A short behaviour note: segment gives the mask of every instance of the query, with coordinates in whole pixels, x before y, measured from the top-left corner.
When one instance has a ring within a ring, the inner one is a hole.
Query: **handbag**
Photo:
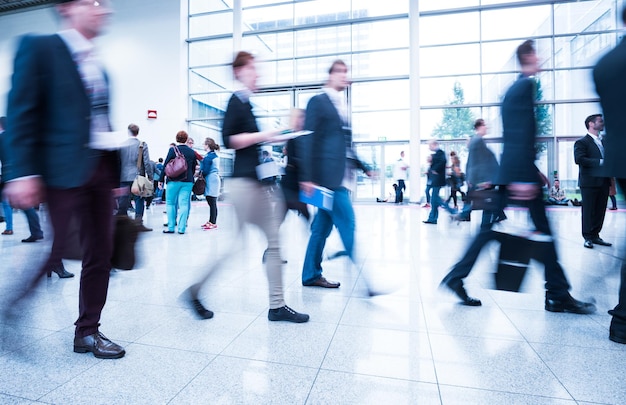
[[[187,162],[184,155],[180,151],[177,146],[173,146],[174,150],[176,156],[167,163],[164,170],[167,177],[171,178],[176,178],[187,172],[188,167],[187,166]]]
[[[204,195],[206,187],[206,182],[205,178],[201,175],[199,176],[198,176],[193,185],[192,190],[193,194],[198,195]]]
[[[117,215],[112,218],[114,230],[113,239],[113,251],[111,259],[111,267],[124,270],[132,270],[136,264],[136,244],[139,233],[138,227],[134,221],[125,215]],[[83,251],[80,236],[80,223],[77,216],[73,215],[70,219],[66,237],[65,248],[63,254],[63,258],[73,260],[82,260],[83,256]]]
[[[142,142],[139,147],[139,155],[137,161],[137,173],[138,173],[131,186],[131,194],[144,198],[151,197],[154,193],[154,183],[147,178],[148,177],[140,175],[143,164],[143,154],[144,142]]]
[[[472,209],[475,210],[498,211],[501,207],[501,194],[498,189],[493,188],[486,189],[472,190],[468,191],[468,198],[472,205]]]

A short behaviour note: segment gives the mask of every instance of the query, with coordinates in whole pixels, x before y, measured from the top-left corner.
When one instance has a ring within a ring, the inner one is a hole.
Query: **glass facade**
[[[621,35],[620,11],[624,0],[541,1],[489,0],[419,0],[419,19],[409,17],[409,0],[386,2],[375,0],[189,0],[189,89],[190,133],[198,137],[209,136],[220,139],[221,116],[234,85],[229,64],[238,48],[254,52],[258,62],[260,91],[252,100],[260,125],[272,127],[285,121],[290,108],[304,108],[309,98],[319,90],[327,76],[327,69],[333,60],[341,58],[350,66],[353,84],[347,94],[351,108],[354,138],[361,150],[377,160],[381,173],[389,173],[393,156],[410,141],[422,143],[433,137],[441,139],[446,151],[455,149],[464,155],[464,140],[472,131],[472,121],[480,116],[488,122],[491,147],[498,151],[501,131],[499,104],[506,90],[516,78],[519,67],[515,57],[515,49],[524,39],[534,39],[543,70],[537,76],[540,86],[537,110],[542,149],[539,161],[542,170],[551,177],[556,173],[571,192],[576,186],[577,168],[573,162],[572,141],[585,134],[584,118],[600,111],[591,79],[591,70],[598,58],[617,43]],[[410,99],[410,63],[418,63],[420,85],[419,106]],[[357,196],[385,195],[388,181],[382,181],[374,192],[370,183]],[[419,43],[411,43],[409,21],[418,21]],[[419,134],[411,134],[410,114],[419,114]],[[411,60],[411,47],[418,47],[418,60]]]

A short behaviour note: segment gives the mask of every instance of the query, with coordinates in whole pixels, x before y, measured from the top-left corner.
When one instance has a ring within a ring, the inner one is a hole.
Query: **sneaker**
[[[286,305],[282,307],[275,309],[270,309],[268,313],[268,319],[271,321],[285,321],[297,323],[303,323],[309,320],[309,314],[302,314],[295,311]]]
[[[198,316],[202,319],[210,319],[213,317],[214,313],[211,311],[205,308],[200,301],[201,300],[196,299],[192,299],[191,304],[194,310]]]

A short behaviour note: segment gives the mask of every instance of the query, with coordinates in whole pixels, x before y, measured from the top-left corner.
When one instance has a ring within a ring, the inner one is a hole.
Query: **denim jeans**
[[[344,188],[340,188],[334,192],[333,204],[332,211],[319,209],[315,217],[311,226],[311,233],[305,257],[302,274],[302,283],[306,285],[314,282],[322,276],[322,270],[321,265],[323,252],[327,238],[331,232],[334,224],[336,226],[348,255],[353,259],[354,253],[355,217],[348,190]]]
[[[166,209],[168,220],[168,230],[173,232],[178,223],[178,233],[185,233],[190,209],[190,201],[193,184],[192,182],[169,181],[167,186],[166,201]]]
[[[431,210],[428,219],[429,222],[437,222],[438,218],[438,210],[440,206],[442,207],[451,214],[456,214],[456,210],[452,209],[445,203],[444,203],[439,194],[440,192],[441,186],[432,186],[431,206]]]
[[[13,229],[13,210],[8,201],[4,200],[3,199],[2,204],[3,210],[6,223],[6,230],[8,230],[12,231]]]

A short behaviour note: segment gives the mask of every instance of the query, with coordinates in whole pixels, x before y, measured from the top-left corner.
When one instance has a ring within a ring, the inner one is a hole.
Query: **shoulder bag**
[[[151,197],[154,193],[154,186],[153,182],[148,179],[145,175],[143,177],[141,174],[143,163],[143,154],[144,142],[141,142],[139,149],[139,155],[137,161],[137,175],[132,184],[131,189],[132,194],[140,197],[145,198]]]
[[[176,178],[187,172],[188,167],[187,162],[184,155],[180,151],[176,145],[173,148],[176,156],[167,163],[164,170],[167,177],[171,178]]]

